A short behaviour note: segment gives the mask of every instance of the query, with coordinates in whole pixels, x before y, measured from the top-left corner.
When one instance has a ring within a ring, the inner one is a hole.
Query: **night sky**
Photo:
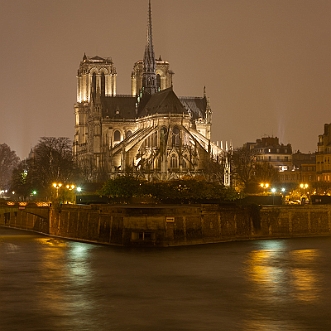
[[[324,123],[331,123],[331,0],[152,0],[153,39],[155,55],[170,62],[170,67],[175,73],[173,80],[175,93],[179,96],[202,96],[205,85],[213,113],[212,140],[232,141],[234,148],[266,136],[277,136],[283,144],[291,143],[294,151],[313,152],[317,149],[318,135],[323,133]],[[111,57],[117,69],[117,94],[130,94],[130,77],[134,62],[142,59],[146,40],[148,0],[0,0],[0,62],[1,68],[0,91],[0,112],[1,118],[0,143],[6,143],[22,158],[26,158],[30,150],[42,136],[68,137],[72,140],[74,133],[74,104],[76,100],[76,73],[85,52],[89,56]]]

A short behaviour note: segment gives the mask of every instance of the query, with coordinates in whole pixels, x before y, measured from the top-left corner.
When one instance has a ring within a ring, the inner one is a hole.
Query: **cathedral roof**
[[[123,119],[136,119],[136,97],[128,96],[117,96],[115,97],[102,97],[103,111],[103,117],[108,117],[114,119],[114,118]]]
[[[160,91],[152,95],[147,103],[140,113],[139,116],[144,116],[156,114],[179,114],[188,113],[171,87]]]
[[[92,57],[86,56],[85,52],[83,58],[83,63],[112,63],[112,61],[110,57],[105,58],[98,56],[94,56]]]
[[[204,97],[179,97],[180,100],[184,107],[190,111],[192,116],[194,119],[203,118],[205,117],[206,110],[207,104],[207,99]]]
[[[206,97],[177,97],[171,86],[170,88],[162,90],[150,96],[148,101],[144,107],[139,112],[139,117],[142,117],[157,114],[190,114],[193,120],[205,117],[207,102]],[[125,96],[117,95],[119,96],[103,97],[101,98],[103,111],[103,117],[108,117],[112,119],[134,119],[137,117],[136,108],[137,98],[132,96]]]

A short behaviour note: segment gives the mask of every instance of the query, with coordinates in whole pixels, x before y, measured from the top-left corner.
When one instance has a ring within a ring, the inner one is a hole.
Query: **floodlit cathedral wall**
[[[111,59],[97,56],[89,57],[85,55],[80,63],[77,75],[77,101],[75,105],[75,130],[73,152],[76,162],[82,169],[86,179],[93,181],[103,180],[132,171],[138,176],[142,176],[147,179],[165,180],[185,176],[195,176],[207,171],[208,165],[211,161],[224,165],[225,172],[229,174],[229,163],[223,162],[227,156],[228,150],[224,150],[211,142],[211,134],[212,112],[205,91],[201,97],[177,97],[173,89],[172,77],[174,73],[170,70],[168,62],[160,58],[155,60],[151,32],[151,6],[149,2],[148,36],[145,50],[144,59],[135,63],[131,76],[131,95],[118,95],[116,88],[116,69]],[[223,182],[229,184],[229,175]]]
[[[84,54],[83,60],[80,64],[78,71],[77,78],[77,101],[78,103],[91,101],[91,91],[96,92],[97,88],[100,88],[101,93],[107,96],[116,96],[116,75],[117,77],[116,69],[113,64],[112,60],[108,58],[104,59],[100,57],[95,57],[89,58]]]

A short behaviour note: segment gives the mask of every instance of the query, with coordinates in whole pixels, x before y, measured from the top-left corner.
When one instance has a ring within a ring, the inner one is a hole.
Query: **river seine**
[[[23,330],[27,331],[84,330],[113,330],[117,331],[128,330],[170,330],[174,331],[211,330],[280,331],[297,330],[331,330],[331,237],[300,239],[266,240],[225,243],[197,246],[169,248],[133,249],[113,247],[68,241],[17,230],[0,228],[0,331]]]

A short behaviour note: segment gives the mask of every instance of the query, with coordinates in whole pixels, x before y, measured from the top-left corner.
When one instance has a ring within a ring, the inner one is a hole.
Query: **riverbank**
[[[38,232],[53,236],[61,237],[74,240],[122,246],[168,246],[191,245],[232,241],[259,239],[319,236],[331,236],[331,206],[327,205],[285,206],[262,206],[252,205],[248,206],[207,204],[184,205],[63,205],[48,207],[31,204],[23,207],[13,206],[0,207],[0,225]]]

